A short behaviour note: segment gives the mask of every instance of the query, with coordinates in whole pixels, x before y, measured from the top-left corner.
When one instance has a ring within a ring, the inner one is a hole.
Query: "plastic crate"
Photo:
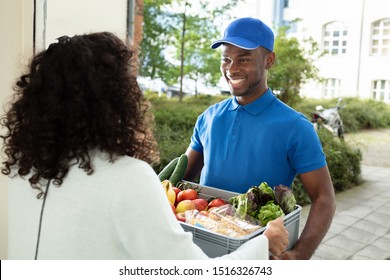
[[[266,227],[263,227],[252,233],[241,238],[233,238],[199,227],[194,226],[188,223],[180,222],[180,223],[184,230],[192,233],[194,242],[196,244],[210,257],[218,257],[230,253],[234,251],[243,244],[252,238],[263,233]],[[284,223],[289,233],[289,242],[288,249],[291,249],[295,244],[299,235],[299,226],[302,207],[297,204],[295,209],[284,217]],[[214,197],[219,197],[227,201],[232,197],[238,195],[238,193],[227,191],[211,187],[203,186],[194,183],[190,183],[201,188],[200,197],[208,199]]]

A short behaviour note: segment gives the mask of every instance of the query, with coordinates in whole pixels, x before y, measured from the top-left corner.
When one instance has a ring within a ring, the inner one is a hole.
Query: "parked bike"
[[[318,129],[327,128],[335,137],[344,138],[344,128],[342,119],[339,112],[342,107],[341,103],[343,98],[339,98],[337,103],[335,107],[326,109],[321,105],[316,106],[316,111],[312,115],[312,122],[315,128]]]

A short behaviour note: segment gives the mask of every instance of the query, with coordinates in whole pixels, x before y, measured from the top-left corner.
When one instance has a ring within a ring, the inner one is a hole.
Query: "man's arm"
[[[304,228],[298,240],[293,249],[282,254],[279,258],[282,259],[310,259],[326,234],[330,226],[336,209],[334,188],[330,176],[329,171],[327,166],[326,166],[317,170],[305,173],[300,175],[300,178],[311,201],[311,208]]]
[[[200,174],[204,164],[203,158],[203,154],[196,151],[189,147],[185,153],[188,157],[188,163],[186,171],[184,175],[184,180],[192,181],[196,179]]]

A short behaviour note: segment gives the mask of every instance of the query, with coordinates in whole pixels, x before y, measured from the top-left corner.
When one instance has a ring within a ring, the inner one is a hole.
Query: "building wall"
[[[17,74],[23,66],[23,61],[31,54],[32,48],[32,31],[31,27],[33,22],[33,12],[32,1],[28,0],[0,0],[0,42],[1,46],[0,51],[0,97],[1,109],[0,114],[3,115],[3,109],[9,99],[12,86]],[[7,234],[7,178],[0,173],[0,259],[5,259],[6,257],[8,235]],[[1,148],[2,143],[0,143]]]
[[[44,28],[39,36],[45,42],[40,42],[43,46],[38,47],[48,47],[51,43],[55,42],[57,38],[63,35],[72,36],[76,34],[103,31],[109,31],[114,33],[122,39],[126,39],[127,29],[127,0],[118,0],[114,1],[100,0],[83,0],[85,1],[73,0],[62,1],[54,0],[40,0],[39,10],[44,9],[46,4],[46,19],[38,19]]]
[[[364,21],[362,36],[362,55],[360,71],[359,95],[362,97],[369,98],[371,90],[371,81],[380,79],[385,80],[390,80],[390,54],[387,56],[377,56],[369,55],[371,43],[371,24],[377,20],[386,18],[390,20],[390,2],[387,0],[365,0]],[[385,100],[390,103],[389,99]],[[390,39],[390,34],[388,38]]]
[[[313,38],[321,47],[323,38],[323,25],[337,20],[345,23],[348,28],[347,52],[342,55],[326,55],[315,62],[320,71],[320,75],[324,78],[333,78],[341,80],[339,96],[352,97],[371,98],[373,80],[390,80],[390,56],[376,56],[370,55],[371,33],[371,24],[379,19],[390,18],[389,7],[389,0],[288,0],[288,8],[283,8],[285,0],[257,0],[255,9],[251,10],[247,15],[263,19],[276,30],[278,24],[284,21],[289,21],[300,18],[299,22],[293,26],[290,35],[302,40],[306,38]],[[303,96],[315,98],[324,98],[323,85],[312,81],[304,85],[301,92]],[[385,101],[390,103],[390,97]],[[270,15],[273,20],[269,22]]]
[[[332,55],[328,54],[324,56],[317,61],[316,65],[320,70],[320,75],[324,78],[333,78],[340,79],[340,96],[351,97],[370,98],[372,81],[379,79],[390,80],[390,56],[374,56],[370,55],[371,33],[371,23],[383,18],[390,18],[390,14],[387,9],[388,5],[388,0],[318,0],[314,1],[308,0],[291,0],[289,8],[285,9],[285,19],[290,20],[297,18],[303,19],[297,25],[297,32],[292,34],[301,39],[311,37],[322,45],[323,25],[335,21],[340,21],[346,24],[348,29],[347,48],[346,54],[338,55]],[[312,82],[304,86],[302,91],[302,95],[310,97],[324,97],[322,85]],[[389,98],[386,102],[390,102]]]
[[[60,1],[56,0],[36,0],[36,13],[34,26],[34,1],[28,0],[0,0],[0,41],[1,45],[0,52],[0,98],[1,110],[0,115],[3,115],[6,102],[11,97],[13,84],[33,53],[34,47],[33,41],[34,28],[36,33],[35,46],[37,51],[47,47],[50,43],[55,42],[55,38],[65,35],[70,35],[101,31],[111,31],[123,39],[129,39],[127,29],[129,21],[128,16],[128,4],[132,1],[135,8],[131,26],[134,30],[134,42],[139,44],[142,38],[142,23],[143,19],[142,12],[143,0],[85,0],[81,1],[77,0]],[[7,259],[7,177],[0,174],[0,259]]]
[[[323,25],[331,22],[340,21],[344,23],[348,28],[348,35],[347,50],[346,54],[338,55],[337,56],[329,54],[325,55],[318,61],[316,66],[320,69],[320,76],[324,78],[336,78],[341,80],[342,94],[350,96],[357,96],[357,72],[359,52],[359,45],[355,42],[359,42],[360,30],[360,20],[361,0],[356,0],[354,6],[354,13],[345,13],[350,9],[350,5],[349,1],[323,0],[314,1],[300,0],[295,9],[299,12],[298,16],[302,17],[302,21],[297,24],[297,34],[293,34],[302,39],[311,37],[321,45],[322,43]],[[323,97],[321,85],[316,84],[315,88],[312,87],[308,90],[302,92],[303,95],[313,97]],[[290,13],[291,20],[295,17],[294,13]]]

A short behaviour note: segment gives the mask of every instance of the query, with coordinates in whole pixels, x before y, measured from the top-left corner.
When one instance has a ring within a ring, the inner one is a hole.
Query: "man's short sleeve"
[[[200,132],[204,124],[204,116],[203,114],[199,116],[193,130],[193,134],[191,138],[190,147],[191,148],[196,151],[203,154],[203,147],[204,149],[200,136]]]

